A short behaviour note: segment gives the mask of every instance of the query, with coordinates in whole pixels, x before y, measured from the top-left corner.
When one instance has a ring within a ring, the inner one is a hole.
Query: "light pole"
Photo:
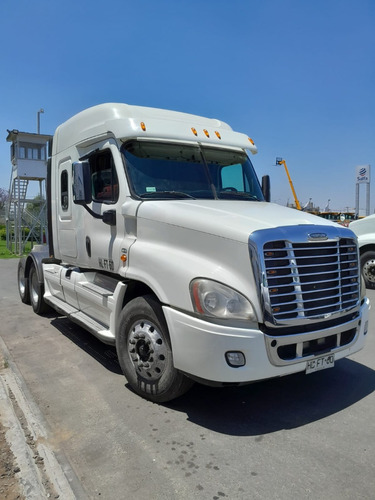
[[[37,134],[40,134],[40,114],[43,113],[44,113],[44,109],[41,108],[37,113]]]

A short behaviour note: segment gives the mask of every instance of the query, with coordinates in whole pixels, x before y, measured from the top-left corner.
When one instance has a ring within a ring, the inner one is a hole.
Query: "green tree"
[[[40,195],[36,195],[31,202],[26,205],[26,207],[27,211],[36,217],[38,217],[40,213],[42,207],[45,202],[45,198]]]
[[[0,209],[3,209],[5,206],[9,198],[9,192],[3,188],[0,188]]]

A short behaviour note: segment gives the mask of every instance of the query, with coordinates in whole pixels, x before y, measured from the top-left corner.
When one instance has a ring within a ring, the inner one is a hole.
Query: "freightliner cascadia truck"
[[[360,254],[360,262],[363,278],[365,282],[365,286],[370,289],[375,289],[375,214],[373,214],[361,219],[353,221],[349,225],[350,229],[357,235]]]
[[[249,157],[258,151],[253,141],[221,121],[178,112],[108,102],[82,111],[58,127],[54,135],[47,177],[48,219],[48,245],[37,245],[28,256],[19,262],[18,283],[21,300],[31,304],[36,313],[41,314],[51,307],[80,325],[104,342],[116,346],[119,362],[130,387],[143,397],[155,402],[164,402],[182,395],[196,381],[210,385],[238,385],[299,372],[309,373],[331,367],[338,360],[356,352],[363,347],[368,328],[369,303],[361,280],[357,240],[352,230],[309,214],[269,202],[269,179],[265,175],[260,185]]]

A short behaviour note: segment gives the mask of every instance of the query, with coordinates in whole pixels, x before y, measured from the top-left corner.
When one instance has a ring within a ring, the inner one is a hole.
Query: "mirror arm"
[[[104,223],[111,226],[115,226],[116,224],[116,211],[114,210],[107,210],[107,211],[103,213],[103,215],[95,213],[92,209],[85,204],[80,205],[83,206],[88,212],[94,218],[103,220]]]
[[[82,206],[88,211],[90,215],[97,219],[103,219],[103,215],[95,213],[92,209],[85,204],[80,205]]]

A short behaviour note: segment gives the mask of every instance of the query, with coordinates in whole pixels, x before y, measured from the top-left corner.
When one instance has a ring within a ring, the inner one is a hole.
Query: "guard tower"
[[[20,255],[24,252],[27,241],[37,244],[45,242],[47,235],[46,192],[47,158],[48,146],[53,136],[48,135],[29,133],[16,130],[8,131],[7,141],[11,143],[11,156],[12,170],[9,193],[9,197],[6,215],[7,243],[7,248],[14,253]]]

